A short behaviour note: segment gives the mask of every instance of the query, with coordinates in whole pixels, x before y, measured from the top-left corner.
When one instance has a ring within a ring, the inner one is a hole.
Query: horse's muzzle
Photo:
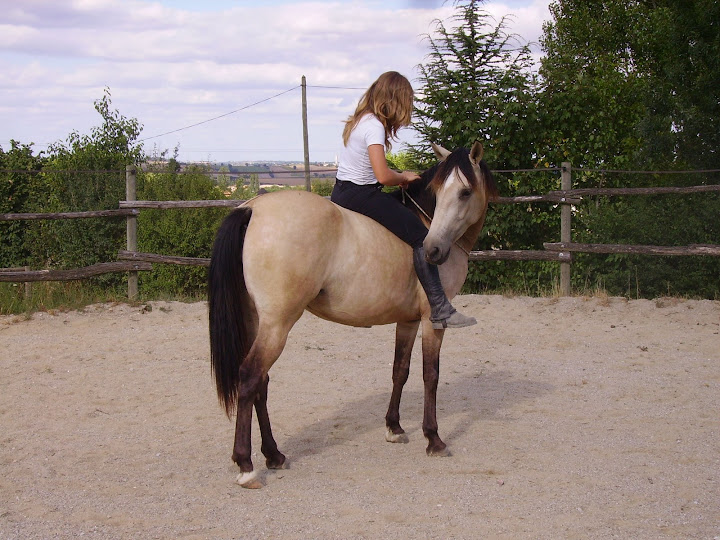
[[[426,246],[425,251],[425,258],[427,262],[435,265],[439,265],[444,263],[448,259],[450,249],[442,251],[439,247],[435,246],[428,249]]]

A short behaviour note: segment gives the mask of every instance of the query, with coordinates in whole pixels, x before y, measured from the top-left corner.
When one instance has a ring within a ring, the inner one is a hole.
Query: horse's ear
[[[476,141],[473,145],[470,152],[470,158],[474,163],[479,164],[483,157],[484,153],[484,149],[482,144],[480,141]]]
[[[452,153],[441,146],[431,142],[431,146],[435,154],[439,161],[443,161],[446,158]]]

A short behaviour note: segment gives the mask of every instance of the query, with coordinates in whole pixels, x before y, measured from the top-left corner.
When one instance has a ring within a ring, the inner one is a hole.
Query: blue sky
[[[302,160],[301,92],[298,86],[303,75],[307,76],[310,153],[311,161],[333,161],[341,143],[342,122],[352,111],[361,93],[383,70],[398,70],[413,81],[428,49],[421,36],[433,32],[433,21],[452,15],[452,3],[435,0],[271,1],[192,0],[0,0],[0,145],[7,150],[10,139],[34,144],[37,151],[75,131],[86,134],[101,121],[92,104],[109,86],[114,106],[124,117],[137,118],[144,127],[141,137],[147,153],[179,147],[180,160],[243,161],[269,159]],[[483,7],[493,16],[513,15],[511,30],[530,43],[540,38],[543,20],[549,19],[548,0],[487,1]],[[190,129],[175,130],[222,115],[226,116]],[[414,140],[412,130],[406,130],[400,140]],[[247,107],[288,90],[281,96]]]

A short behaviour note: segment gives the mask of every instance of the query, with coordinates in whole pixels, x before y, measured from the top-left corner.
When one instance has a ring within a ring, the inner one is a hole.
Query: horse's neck
[[[467,253],[471,251],[475,244],[483,228],[486,214],[486,209],[482,214],[481,218],[474,224],[470,227],[467,230],[456,243]]]

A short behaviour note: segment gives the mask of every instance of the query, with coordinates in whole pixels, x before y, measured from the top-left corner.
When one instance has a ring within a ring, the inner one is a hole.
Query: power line
[[[315,88],[330,89],[351,90],[366,90],[366,88],[360,87],[349,87],[335,86],[313,85],[307,85],[308,88]]]
[[[160,137],[181,131],[207,123],[239,112],[268,101],[295,90],[301,86],[299,85],[296,86],[264,99],[212,118],[190,125],[163,133],[154,136],[146,137],[137,141],[137,142],[141,142]]]
[[[271,100],[301,87],[300,84],[277,94],[215,117],[153,136],[145,137],[136,141],[139,143],[195,127],[236,113],[248,109],[252,107]],[[305,85],[310,88],[346,90],[365,90],[365,87],[348,87],[338,86],[316,85]],[[31,143],[36,146],[49,146],[55,143]],[[12,141],[1,141],[9,143]]]

